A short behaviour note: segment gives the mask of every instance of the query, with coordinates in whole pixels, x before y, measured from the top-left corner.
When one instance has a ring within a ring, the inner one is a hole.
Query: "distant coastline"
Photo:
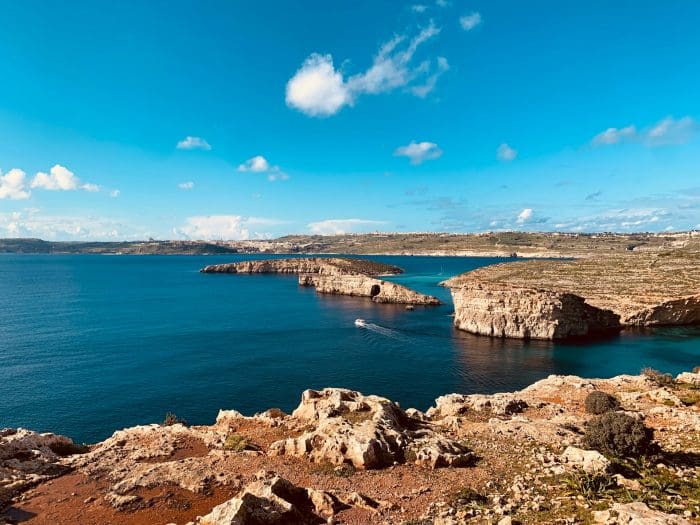
[[[87,241],[50,241],[28,238],[14,238],[0,239],[0,253],[58,254],[161,255],[294,254],[335,255],[342,254],[371,255],[458,256],[470,257],[479,256],[512,258],[519,257],[542,258],[585,257],[622,253],[655,251],[680,248],[690,243],[700,243],[700,230],[675,233],[548,233],[502,232],[465,234],[429,233],[380,233],[325,236],[315,235],[288,236],[270,240],[213,241],[187,240],[157,240],[101,242]]]

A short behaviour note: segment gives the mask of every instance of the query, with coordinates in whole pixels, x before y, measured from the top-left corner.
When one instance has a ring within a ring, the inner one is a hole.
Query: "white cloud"
[[[345,79],[342,72],[335,69],[332,56],[315,53],[308,57],[286,85],[286,104],[310,116],[324,117],[335,114],[345,106],[352,105],[357,97],[364,94],[376,94],[388,92],[400,87],[408,86],[418,79],[426,79],[422,83],[424,87],[415,89],[414,94],[423,97],[434,88],[437,78],[448,69],[446,58],[437,58],[435,67],[431,66],[431,61],[423,61],[417,65],[413,64],[413,58],[419,46],[439,33],[440,29],[431,23],[414,37],[410,39],[403,35],[396,36],[381,46],[370,68],[364,72]]]
[[[670,116],[663,119],[648,130],[645,137],[648,145],[653,146],[676,144],[682,144],[688,141],[697,129],[695,121],[689,116],[677,119]]]
[[[381,221],[358,219],[330,219],[321,221],[312,222],[307,225],[311,233],[321,235],[336,235],[373,230],[386,222]]]
[[[635,125],[631,125],[620,129],[613,127],[609,128],[595,136],[592,140],[592,144],[595,146],[615,144],[623,140],[635,137],[637,133]]]
[[[516,220],[516,224],[521,225],[522,225],[531,220],[533,216],[533,210],[530,208],[524,208],[518,215]]]
[[[185,190],[189,190],[194,188],[194,183],[191,181],[186,181],[188,182],[183,182],[178,184],[178,188]]]
[[[611,145],[623,142],[636,141],[640,142],[649,147],[682,144],[689,141],[698,128],[696,123],[691,117],[687,116],[678,119],[668,116],[657,123],[640,131],[633,125],[620,128],[611,127],[593,137],[591,142],[593,146]]]
[[[427,78],[423,84],[417,85],[410,88],[411,93],[421,98],[425,98],[435,87],[439,78],[446,72],[449,70],[449,64],[446,58],[439,56],[437,59],[437,66],[435,72],[429,76]]]
[[[249,159],[244,163],[238,166],[237,170],[240,172],[247,172],[262,173],[266,172],[270,170],[270,164],[263,156],[259,155],[253,157]]]
[[[21,200],[29,198],[31,194],[26,187],[26,175],[24,171],[15,168],[11,170],[4,175],[0,172],[0,199]]]
[[[121,192],[117,189],[110,191],[110,197],[115,198],[119,197]]]
[[[188,239],[201,240],[247,240],[253,238],[266,238],[270,237],[269,233],[256,231],[259,228],[282,224],[277,220],[236,215],[212,215],[210,216],[195,216],[187,218],[184,226],[174,230],[177,235]]]
[[[417,13],[421,13],[425,12],[428,8],[428,6],[423,4],[416,4],[411,6],[411,10]]]
[[[502,161],[509,162],[514,160],[517,156],[517,151],[504,142],[497,149],[497,158]]]
[[[482,23],[482,18],[479,12],[474,12],[470,14],[460,17],[459,21],[460,25],[465,31],[469,31],[473,29],[477,26]]]
[[[56,164],[51,168],[49,173],[42,172],[38,172],[33,179],[31,183],[31,188],[36,188],[53,191],[72,191],[80,189],[90,192],[96,192],[100,191],[100,187],[94,184],[88,183],[83,184],[77,176],[71,171],[63,166]]]
[[[245,162],[237,167],[237,171],[242,172],[246,172],[266,174],[269,181],[272,182],[280,180],[286,180],[290,177],[281,170],[279,166],[273,165],[270,164],[265,157],[259,155],[249,159]]]
[[[207,151],[212,149],[209,143],[204,139],[200,137],[192,136],[188,136],[183,139],[177,143],[176,147],[177,149],[192,150],[194,149],[207,150]]]
[[[98,216],[88,216],[82,217],[58,215],[54,216],[42,215],[38,209],[28,209],[21,212],[14,212],[10,214],[0,214],[0,237],[6,236],[13,237],[33,237],[51,240],[110,240],[131,237],[123,234],[124,225],[118,221]]]
[[[404,156],[409,158],[411,163],[415,165],[420,164],[424,161],[435,159],[441,156],[443,152],[435,143],[429,142],[418,142],[412,141],[410,144],[397,148],[394,153],[395,156]]]

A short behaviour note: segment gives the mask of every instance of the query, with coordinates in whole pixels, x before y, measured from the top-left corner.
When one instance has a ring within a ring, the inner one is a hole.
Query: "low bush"
[[[601,391],[593,391],[585,398],[585,408],[587,413],[597,415],[604,414],[604,413],[617,410],[620,406],[618,399],[612,395]]]
[[[653,431],[645,426],[643,422],[622,412],[608,412],[591,420],[587,426],[583,440],[586,447],[600,452],[607,456],[616,457],[634,457],[646,454],[653,450]]]
[[[650,368],[643,368],[641,373],[653,381],[659,386],[671,386],[675,384],[675,380],[672,374],[666,373],[662,373],[654,369]]]
[[[171,426],[177,424],[187,425],[186,420],[178,418],[178,416],[172,412],[167,412],[165,416],[164,420],[162,424],[164,426]]]
[[[224,449],[229,451],[240,452],[249,449],[250,445],[248,440],[243,436],[235,433],[227,435],[224,445]]]

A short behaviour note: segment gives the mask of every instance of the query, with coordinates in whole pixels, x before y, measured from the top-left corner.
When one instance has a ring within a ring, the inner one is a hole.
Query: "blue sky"
[[[700,3],[695,1],[473,1],[357,2],[297,1],[274,2],[184,1],[59,2],[26,0],[4,4],[0,52],[0,237],[30,236],[51,239],[137,239],[142,238],[245,239],[291,234],[376,231],[478,231],[510,229],[551,231],[665,231],[700,228],[700,37]]]

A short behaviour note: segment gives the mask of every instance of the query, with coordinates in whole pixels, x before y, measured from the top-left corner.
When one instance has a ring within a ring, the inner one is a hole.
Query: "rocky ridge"
[[[420,293],[398,284],[376,278],[382,275],[393,275],[403,273],[402,269],[395,266],[362,259],[344,258],[291,258],[287,259],[268,259],[206,266],[200,271],[204,273],[259,274],[267,273],[284,274],[299,274],[299,285],[314,287],[318,293],[337,295],[367,297],[378,303],[388,303],[414,305],[440,305],[440,301],[435,297]]]
[[[390,400],[343,389],[307,390],[296,410],[289,415],[274,409],[248,417],[232,410],[222,410],[212,426],[148,425],[122,430],[86,451],[76,448],[68,438],[22,430],[5,430],[0,433],[0,486],[7,523],[23,520],[38,524],[174,523],[194,525],[312,523],[456,525],[466,523],[694,523],[700,520],[700,373],[683,372],[674,379],[652,374],[589,380],[573,376],[550,376],[518,392],[487,395],[450,394],[440,397],[428,411],[404,410]],[[583,408],[585,396],[597,390],[616,395],[623,411],[652,428],[660,451],[654,459],[618,460],[586,448],[583,435],[591,416]]]

